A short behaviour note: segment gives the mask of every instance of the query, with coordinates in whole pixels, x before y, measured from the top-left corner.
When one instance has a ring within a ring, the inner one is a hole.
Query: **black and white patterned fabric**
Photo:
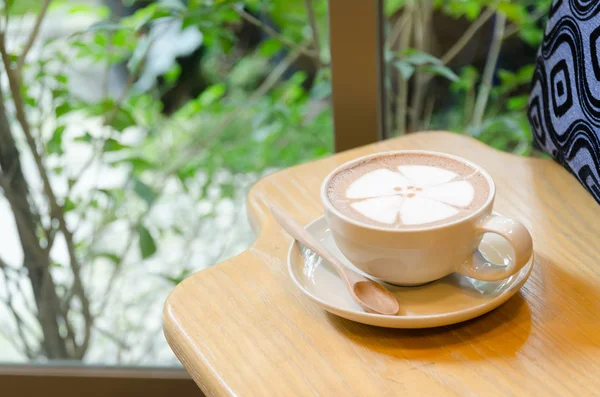
[[[572,172],[600,204],[600,0],[555,0],[551,7],[543,41],[539,50],[532,85],[528,114],[536,144]]]

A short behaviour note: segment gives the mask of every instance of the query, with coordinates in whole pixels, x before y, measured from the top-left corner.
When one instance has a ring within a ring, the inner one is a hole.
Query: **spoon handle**
[[[365,281],[369,279],[349,269],[334,256],[313,236],[309,233],[290,216],[281,209],[271,205],[271,210],[275,219],[285,231],[298,241],[334,266],[339,275],[344,279],[349,287],[359,281]]]
[[[399,308],[398,301],[386,288],[375,282],[348,268],[339,260],[333,255],[312,235],[299,224],[289,215],[279,208],[271,206],[271,210],[274,217],[283,229],[298,241],[321,257],[329,262],[336,270],[342,279],[351,297],[357,303],[366,311],[370,313],[389,315],[397,315]]]

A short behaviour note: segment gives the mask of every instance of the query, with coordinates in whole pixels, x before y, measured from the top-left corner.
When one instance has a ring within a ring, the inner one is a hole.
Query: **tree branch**
[[[38,15],[33,28],[30,34],[23,50],[20,56],[17,61],[17,64],[15,70],[16,74],[20,77],[22,70],[26,57],[28,53],[32,47],[36,39],[40,29],[41,25],[46,14],[48,8],[52,0],[44,0],[39,14]]]
[[[399,82],[398,86],[397,101],[396,126],[399,135],[405,134],[407,129],[408,90],[408,81],[405,80],[401,72],[397,71],[397,77]],[[403,13],[408,15],[406,24],[404,25],[406,29],[406,33],[400,36],[400,52],[403,53],[410,47],[412,37],[413,11],[414,4],[410,1],[404,8]]]
[[[387,48],[392,49],[398,39],[399,39],[400,35],[404,30],[406,24],[410,18],[410,14],[403,12],[401,16],[397,20],[394,24],[390,33],[387,40]]]
[[[470,41],[485,22],[495,13],[500,1],[496,1],[481,14],[469,27],[464,33],[448,51],[440,58],[443,64],[446,65],[458,55],[466,45]]]
[[[73,275],[74,291],[80,299],[82,307],[82,311],[85,321],[85,329],[84,340],[78,350],[79,355],[87,346],[91,333],[92,324],[94,320],[90,312],[90,305],[81,280],[81,266],[76,253],[73,235],[69,229],[65,219],[63,211],[58,201],[50,182],[48,174],[42,156],[38,150],[36,141],[31,131],[24,109],[24,102],[21,94],[20,77],[12,67],[8,53],[5,46],[5,37],[4,32],[0,32],[0,54],[4,64],[10,87],[15,108],[16,117],[26,138],[26,141],[31,151],[39,174],[42,180],[43,190],[46,197],[49,203],[51,219],[53,217],[58,220],[59,225],[59,229],[64,236],[70,258],[70,263]]]
[[[290,47],[304,55],[314,58],[319,59],[319,54],[315,51],[302,47],[288,39],[247,12],[241,8],[237,7],[233,7],[234,11],[244,19],[250,23],[258,27],[271,36],[285,45]]]
[[[478,94],[475,103],[472,121],[473,126],[477,127],[481,125],[492,85],[492,82],[503,39],[506,18],[503,13],[497,13],[492,41],[483,74]]]
[[[488,7],[467,29],[463,34],[455,43],[440,59],[442,61],[442,65],[448,65],[464,48],[475,35],[482,26],[495,14],[501,0],[496,0],[493,4]],[[429,74],[428,76],[424,78],[423,84],[426,85],[430,82],[434,75]]]
[[[319,60],[320,58],[320,42],[318,28],[313,5],[311,0],[305,0],[305,4],[307,12],[308,19],[310,24],[313,38],[313,46],[316,52],[317,63],[320,64]]]
[[[120,272],[121,267],[122,269],[122,264],[127,253],[130,249],[132,245],[134,240],[133,236],[136,228],[141,223],[143,218],[147,215],[152,207],[151,204],[144,214],[143,213],[135,224],[132,223],[129,232],[129,236],[122,253],[119,257],[119,262],[115,264],[115,267],[109,279],[106,290],[104,292],[104,298],[98,307],[98,309],[96,312],[97,315],[101,314],[105,309],[108,304],[112,290],[116,283],[116,279]],[[165,187],[165,184],[160,185]]]
[[[435,103],[436,96],[429,96],[425,105],[423,117],[423,124],[422,126],[424,130],[428,130],[430,126],[433,113],[433,110]]]
[[[126,350],[131,348],[131,346],[125,342],[109,331],[102,328],[96,325],[95,324],[94,328],[103,335],[115,343],[120,349],[124,349]]]
[[[117,115],[131,88],[139,75],[144,64],[144,62],[153,44],[152,42],[149,45],[136,67],[129,76],[125,86],[119,97],[117,99],[114,106],[104,120],[104,124],[107,125],[112,123]],[[88,160],[82,167],[74,179],[74,183],[68,189],[66,197],[69,197],[72,191],[83,175],[89,168],[104,152],[104,144],[96,151],[92,154]]]
[[[413,23],[415,47],[419,50],[424,52],[428,52],[429,44],[429,38],[431,30],[430,25],[432,7],[431,0],[422,0],[414,5],[413,19],[418,23]],[[429,81],[425,74],[421,72],[417,72],[413,79],[412,111],[410,115],[410,126],[409,130],[413,132],[418,130],[422,114],[422,109],[424,104],[425,94]]]
[[[13,191],[7,178],[0,174],[0,186],[4,191],[5,196],[11,206],[20,235],[20,237],[25,239],[31,247],[39,244],[39,242],[33,230],[34,226],[31,218],[27,218],[29,214],[32,218],[35,216],[26,205],[27,201],[27,197],[23,197]]]
[[[503,37],[503,41],[511,37],[516,34],[520,31],[522,30],[522,25],[520,25],[514,24],[507,28]],[[540,19],[547,15],[547,10],[543,9],[539,9],[535,14],[531,15],[531,23],[535,23],[536,22]]]
[[[25,333],[25,328],[28,328],[27,324],[26,324],[18,313],[13,304],[13,298],[8,278],[6,272],[9,266],[6,262],[0,259],[0,272],[2,275],[6,290],[7,296],[4,302],[7,307],[12,315],[17,327],[17,333],[21,342],[25,355],[30,359],[36,358],[35,357],[34,349],[30,346]],[[35,334],[30,330],[28,331],[33,334]]]
[[[0,270],[11,269],[12,269],[12,266],[11,266],[5,261],[1,258],[0,259]]]
[[[301,54],[304,54],[307,48],[305,43],[294,51],[287,55],[272,71],[262,83],[250,96],[246,102],[246,105],[249,105],[270,91],[289,68]]]
[[[60,314],[63,318],[67,333],[65,339],[71,344],[65,346],[68,350],[69,357],[77,357],[77,353],[78,347],[74,330],[72,325],[69,320],[68,316],[70,308],[70,305],[63,305],[64,301],[58,303]],[[72,288],[68,293],[72,299],[73,293],[72,295],[73,289]]]
[[[59,329],[58,320],[61,315],[56,311],[58,299],[50,271],[50,263],[49,252],[41,247],[37,232],[41,224],[39,219],[29,206],[21,204],[31,201],[30,188],[22,172],[20,161],[20,154],[10,127],[4,105],[4,97],[0,88],[0,183],[12,209],[23,251],[23,266],[30,281],[37,309],[31,311],[36,314],[43,334],[42,347],[48,358],[68,358]],[[4,44],[2,35],[0,39],[0,45]]]
[[[9,20],[10,12],[10,8],[6,0],[4,0],[5,11],[4,20],[4,26],[3,28],[6,32],[8,29]]]

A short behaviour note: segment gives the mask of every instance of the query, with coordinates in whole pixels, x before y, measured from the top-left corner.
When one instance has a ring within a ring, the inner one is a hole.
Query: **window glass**
[[[327,5],[325,0],[269,0],[61,1],[5,0],[2,5],[2,54],[0,134],[0,362],[71,360],[105,364],[163,365],[177,363],[162,334],[162,308],[168,293],[187,276],[241,252],[255,239],[246,217],[245,199],[251,185],[271,171],[330,154],[333,146],[331,111]]]

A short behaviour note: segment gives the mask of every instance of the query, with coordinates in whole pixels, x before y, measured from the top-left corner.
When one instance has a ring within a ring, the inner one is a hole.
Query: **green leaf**
[[[427,66],[423,66],[422,70],[431,73],[444,77],[449,80],[452,81],[458,81],[459,77],[449,68],[445,66],[439,65],[425,65]]]
[[[410,79],[414,71],[414,66],[402,60],[399,61],[395,61],[393,64],[400,72],[403,79],[406,81]]]
[[[407,49],[401,56],[401,60],[410,64],[420,66],[428,64],[441,64],[441,60],[430,54],[425,52],[414,49]]]
[[[175,275],[171,275],[164,273],[160,273],[156,275],[158,276],[167,281],[168,281],[174,285],[176,285],[182,282],[182,281],[193,273],[193,271],[189,269],[182,269],[179,274]]]
[[[260,55],[264,57],[270,58],[276,54],[280,51],[282,47],[282,43],[280,41],[273,38],[269,38],[261,43],[259,50]]]
[[[143,158],[139,157],[126,157],[128,158],[120,159],[110,163],[112,165],[128,164],[131,165],[135,174],[138,174],[144,171],[157,168],[155,164]]]
[[[228,183],[226,184],[222,184],[220,185],[221,193],[221,197],[224,198],[234,198],[235,194],[235,187],[232,183]]]
[[[115,31],[123,29],[125,29],[125,27],[115,22],[106,20],[107,21],[100,21],[93,24],[86,29],[83,31],[85,32],[106,31]]]
[[[59,74],[55,76],[56,81],[59,83],[63,84],[67,84],[68,82],[68,77],[66,75],[62,74]]]
[[[180,0],[162,0],[161,3],[162,6],[176,11],[185,11],[186,7],[184,3]]]
[[[140,224],[137,229],[138,233],[139,239],[140,252],[143,259],[147,259],[156,253],[157,248],[154,239],[151,234],[146,227]]]
[[[147,205],[151,205],[157,197],[157,193],[150,187],[139,179],[134,176],[134,185],[133,189],[136,194],[145,201]]]
[[[507,109],[512,110],[521,110],[525,109],[528,103],[528,99],[529,99],[528,95],[520,95],[522,96],[517,96],[510,98],[507,102]]]
[[[58,118],[72,111],[73,109],[71,105],[69,103],[65,102],[56,107],[55,110],[55,114],[56,118]]]
[[[26,98],[25,96],[25,102],[28,106],[35,107],[37,106],[37,102],[35,98],[27,96]]]
[[[226,91],[226,86],[223,84],[216,84],[209,87],[201,93],[198,99],[200,104],[203,106],[207,106],[222,98]]]
[[[468,20],[472,21],[479,16],[481,9],[481,8],[480,4],[470,1],[472,2],[468,2],[465,4],[464,13]]]
[[[4,2],[10,11],[10,15],[14,17],[30,13],[30,14],[34,14],[39,12],[42,4],[42,0],[8,0]]]
[[[93,35],[93,44],[94,44],[100,48],[104,48],[107,46],[107,42],[108,38],[106,32],[104,31],[100,31]]]
[[[332,92],[331,85],[331,81],[318,81],[311,87],[311,97],[315,99],[323,99],[330,98]]]
[[[528,44],[533,47],[537,46],[542,42],[543,38],[543,31],[535,26],[527,26],[523,27],[519,33],[519,36]]]
[[[172,14],[176,14],[175,10],[163,6],[158,2],[151,3],[139,9],[132,15],[121,19],[120,24],[137,32],[144,30],[149,26],[152,21],[162,18],[172,17]]]
[[[479,72],[475,67],[471,66],[466,66],[460,69],[460,79],[452,83],[451,88],[452,92],[457,92],[461,91],[468,92],[474,89],[476,83],[479,76]]]
[[[129,43],[132,38],[133,37],[134,37],[132,33],[124,30],[123,30],[115,32],[112,36],[112,42],[113,46],[120,47],[124,47]]]
[[[84,134],[73,139],[73,141],[78,142],[91,143],[93,140],[93,138],[90,133],[86,131],[85,134]]]
[[[65,128],[65,126],[60,126],[55,129],[50,140],[47,142],[46,149],[49,154],[55,154],[62,155],[63,153],[62,143],[62,139]]]
[[[113,138],[108,138],[105,142],[104,147],[104,151],[106,152],[110,152],[119,151],[125,149],[129,149],[130,147],[131,146],[124,145],[119,142]]]
[[[130,72],[136,74],[138,73],[142,65],[149,50],[151,43],[149,36],[143,36],[139,41],[135,49],[133,54],[127,64],[127,67]]]
[[[68,5],[67,10],[69,14],[76,14],[80,13],[87,14],[99,19],[108,19],[110,16],[110,11],[107,6],[103,6],[88,4],[67,4],[71,2],[69,0],[57,1],[51,3],[49,10],[52,11],[57,10],[62,11],[64,10],[63,5]]]
[[[107,197],[109,198],[113,198],[116,196],[115,193],[114,189],[97,189],[97,191],[103,194]]]
[[[507,70],[501,69],[499,69],[497,73],[502,85],[513,85],[518,83],[517,78],[515,74]]]
[[[384,3],[384,12],[386,17],[390,17],[400,10],[404,5],[406,0],[386,0]]]
[[[177,63],[175,63],[175,65],[167,71],[164,75],[165,80],[167,84],[172,85],[174,85],[181,74],[181,66]]]
[[[121,132],[127,128],[136,125],[137,122],[130,111],[120,107],[116,112],[114,117],[109,121],[109,125],[117,131]]]
[[[498,11],[499,11],[505,14],[507,19],[512,22],[516,24],[521,24],[528,19],[528,14],[523,4],[503,2],[498,7]]]
[[[97,252],[99,253],[94,253],[93,256],[97,258],[103,258],[107,259],[111,261],[116,265],[120,263],[120,259],[118,255],[110,252]]]
[[[54,100],[65,98],[70,94],[68,90],[64,88],[55,88],[51,90],[52,96]],[[65,112],[63,114],[71,110],[70,108]],[[66,103],[62,105],[68,105]]]
[[[518,79],[523,83],[529,82],[533,77],[533,76],[535,69],[535,65],[531,64],[530,65],[526,65],[520,68],[517,72]]]
[[[62,208],[63,208],[63,212],[66,213],[71,211],[75,209],[76,207],[75,203],[69,198],[67,197],[65,200],[65,201]]]
[[[468,20],[472,21],[479,16],[482,6],[492,2],[488,0],[437,0],[435,4],[436,9],[441,7],[445,14],[452,16],[456,19],[465,16]]]

